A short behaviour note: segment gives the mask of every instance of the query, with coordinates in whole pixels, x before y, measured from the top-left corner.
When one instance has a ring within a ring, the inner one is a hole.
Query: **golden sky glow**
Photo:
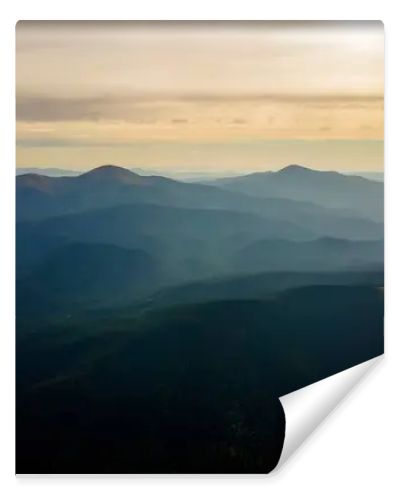
[[[48,166],[81,169],[108,163],[132,166],[181,170],[235,170],[242,171],[276,169],[292,162],[321,169],[378,170],[383,168],[383,121],[384,63],[383,28],[380,22],[250,23],[153,23],[20,22],[17,26],[17,62],[16,81],[17,103],[17,166]]]

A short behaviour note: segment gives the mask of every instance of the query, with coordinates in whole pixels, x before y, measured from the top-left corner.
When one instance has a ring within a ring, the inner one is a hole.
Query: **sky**
[[[384,45],[383,25],[379,22],[46,22],[21,21],[16,27],[16,113],[17,167],[54,167],[83,170],[106,164],[170,171],[222,173],[275,170],[294,163],[322,170],[379,171],[383,169]]]

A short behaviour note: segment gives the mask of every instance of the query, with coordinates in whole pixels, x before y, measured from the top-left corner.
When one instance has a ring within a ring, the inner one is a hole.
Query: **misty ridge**
[[[142,176],[120,167],[104,166],[75,177],[54,177],[32,174],[18,176],[16,180],[17,212],[17,273],[19,288],[32,290],[35,282],[40,285],[34,293],[38,301],[42,293],[87,295],[88,301],[106,298],[108,289],[110,298],[122,300],[146,294],[162,286],[175,285],[189,281],[266,271],[364,271],[381,269],[383,261],[383,184],[353,176],[345,176],[332,172],[318,172],[298,166],[290,166],[275,173],[260,173],[215,181],[212,185],[181,182],[158,176]]]
[[[379,355],[383,350],[383,268],[384,262],[383,183],[360,176],[317,171],[293,164],[279,171],[185,183],[158,175],[145,175],[108,164],[77,176],[28,173],[16,176],[17,431],[17,468],[18,472],[95,473],[150,472],[268,472],[278,463],[284,436],[284,418],[277,397]]]

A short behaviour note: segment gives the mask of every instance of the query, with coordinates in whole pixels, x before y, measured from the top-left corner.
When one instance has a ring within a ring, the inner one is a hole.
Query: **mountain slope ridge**
[[[297,165],[290,165],[276,172],[259,172],[242,176],[219,179],[208,184],[219,186],[229,190],[255,196],[262,196],[267,198],[272,195],[299,201],[307,200],[329,208],[350,209],[360,213],[377,221],[381,221],[383,217],[383,184],[360,176],[350,175],[344,175],[334,171],[320,171]]]
[[[16,181],[17,189],[17,220],[37,220],[70,213],[82,213],[86,211],[126,204],[153,204],[186,208],[207,208],[231,210],[250,213],[299,225],[310,232],[346,238],[352,237],[368,239],[379,237],[383,232],[383,227],[379,224],[359,215],[352,209],[325,208],[308,200],[293,200],[277,197],[275,191],[266,199],[262,197],[233,191],[228,188],[192,183],[186,183],[159,176],[141,176],[121,167],[103,166],[78,176],[54,178],[32,174],[18,176]]]

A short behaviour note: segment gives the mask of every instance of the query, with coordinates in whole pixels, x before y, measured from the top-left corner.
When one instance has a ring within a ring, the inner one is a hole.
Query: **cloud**
[[[16,144],[17,148],[63,148],[61,149],[70,148],[121,148],[132,147],[135,145],[135,141],[110,141],[85,139],[76,137],[77,138],[56,138],[34,139],[17,139]],[[141,145],[147,141],[141,141]]]
[[[172,120],[171,118],[171,123],[176,124],[186,124],[190,121],[188,119],[182,118],[173,118]]]
[[[383,107],[383,97],[378,95],[301,95],[279,94],[195,94],[131,95],[113,96],[109,95],[90,97],[59,97],[36,95],[17,95],[16,108],[16,117],[18,121],[33,122],[124,120],[130,122],[152,124],[166,119],[174,124],[183,124],[189,121],[186,116],[178,116],[189,112],[205,113],[212,111],[219,106],[230,106],[234,111],[236,106],[252,108],[261,106],[290,105],[295,109],[301,107],[320,109],[361,109]],[[247,119],[234,117],[231,121],[237,123],[244,123]]]
[[[16,117],[18,121],[33,121],[44,122],[85,120],[92,121],[109,118],[121,118],[121,115],[126,115],[126,105],[130,104],[119,98],[101,97],[82,97],[60,98],[48,96],[23,96],[17,96],[16,105]],[[123,107],[125,103],[125,112]]]

